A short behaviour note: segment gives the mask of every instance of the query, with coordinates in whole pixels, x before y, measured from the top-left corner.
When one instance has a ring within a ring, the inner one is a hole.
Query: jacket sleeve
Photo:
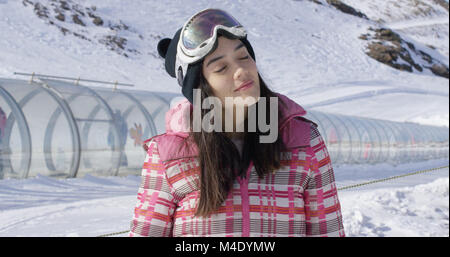
[[[176,206],[170,185],[168,181],[165,168],[160,158],[157,143],[152,139],[148,144],[148,149],[142,170],[142,177],[141,184],[138,190],[137,201],[134,211],[134,215],[131,224],[129,237],[141,236],[162,237],[172,236],[172,230],[173,224],[172,219]]]
[[[312,124],[311,141],[311,146],[309,150],[308,156],[310,156],[310,173],[308,182],[304,192],[306,228],[306,235],[317,237],[339,236],[341,237],[345,236],[342,217],[341,210],[336,187],[334,173],[331,163],[330,157],[322,137],[316,127]]]

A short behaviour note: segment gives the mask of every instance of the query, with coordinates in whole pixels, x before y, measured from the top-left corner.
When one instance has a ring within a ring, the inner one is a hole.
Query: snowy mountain
[[[427,58],[435,64],[442,64],[448,68],[448,10],[438,1],[367,1],[295,0],[230,1],[153,1],[137,0],[125,3],[118,0],[97,1],[91,0],[0,0],[0,77],[23,78],[12,73],[17,72],[26,72],[130,83],[134,84],[136,89],[158,91],[181,92],[176,81],[165,73],[163,61],[157,54],[156,45],[161,38],[172,37],[174,33],[194,12],[211,7],[221,8],[230,12],[247,28],[250,40],[256,52],[257,64],[263,77],[274,90],[290,96],[296,101],[307,108],[329,112],[399,121],[406,121],[449,126],[448,104],[448,79],[435,75]],[[373,42],[382,42],[384,49],[379,55],[396,60],[390,67],[369,56],[370,46]],[[392,35],[399,35],[402,41],[396,42],[377,39],[377,33],[383,34],[382,29],[390,29]],[[366,18],[348,14],[337,8],[336,2],[346,4],[364,14]],[[391,53],[389,46],[397,49],[398,53]],[[433,23],[432,32],[426,26]],[[402,71],[397,67],[410,67]],[[403,60],[405,55],[412,63]]]

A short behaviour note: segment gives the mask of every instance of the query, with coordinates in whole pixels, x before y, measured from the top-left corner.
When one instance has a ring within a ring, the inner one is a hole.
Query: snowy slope
[[[413,21],[415,20],[428,19],[448,16],[448,10],[442,5],[438,3],[442,0],[398,0],[394,1],[378,0],[340,0],[343,2],[361,11],[371,19],[379,22],[386,23],[398,22],[408,20]],[[448,0],[447,5],[448,7]]]
[[[382,25],[395,30],[400,33],[426,45],[434,47],[446,58],[441,61],[445,61],[448,67],[449,49],[449,11],[442,5],[435,3],[441,1],[429,0],[415,0],[417,1],[405,0],[390,1],[380,0],[341,0],[344,2],[356,8],[368,16],[372,20],[377,21]],[[447,7],[448,9],[448,0]]]
[[[2,34],[0,41],[0,77],[16,77],[13,72],[18,71],[133,83],[137,89],[158,91],[181,92],[175,81],[165,73],[162,60],[157,56],[156,45],[161,37],[172,37],[177,28],[194,12],[209,7],[218,7],[230,12],[247,27],[250,40],[255,50],[258,66],[263,76],[274,90],[288,95],[301,104],[319,102],[333,97],[336,90],[346,94],[346,99],[327,105],[321,105],[317,110],[399,121],[414,121],[427,124],[448,126],[448,80],[428,73],[410,73],[397,70],[376,61],[365,54],[366,42],[357,38],[367,32],[368,28],[378,26],[376,22],[345,14],[325,5],[319,5],[309,1],[295,1],[289,0],[271,1],[267,0],[257,1],[171,1],[165,2],[136,0],[125,5],[119,0],[96,1],[90,0],[66,1],[81,10],[95,9],[95,14],[104,20],[105,26],[96,26],[87,15],[82,19],[85,26],[76,25],[67,15],[64,24],[55,18],[55,7],[49,4],[56,1],[32,0],[33,2],[48,6],[48,19],[38,18],[32,4],[23,5],[24,1],[2,0],[0,4],[0,30]],[[126,47],[138,52],[127,57],[109,49],[97,41],[108,36],[120,36],[128,39]],[[355,88],[359,93],[388,88],[401,89],[406,88],[406,92],[377,95],[370,95],[364,99],[351,97]],[[110,30],[108,24],[125,24],[129,30]],[[443,60],[449,59],[436,50],[433,54]],[[63,26],[74,33],[64,34],[58,26]],[[423,90],[423,95],[411,94],[408,90]],[[449,13],[440,12],[432,17],[441,18]],[[424,45],[411,39],[417,46]],[[79,34],[90,40],[73,35]],[[445,34],[439,44],[445,41]],[[354,106],[362,107],[355,110]]]

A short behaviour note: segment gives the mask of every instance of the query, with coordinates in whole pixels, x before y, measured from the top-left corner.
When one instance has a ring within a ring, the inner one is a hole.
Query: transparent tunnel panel
[[[121,154],[118,173],[121,175],[131,174],[135,174],[136,169],[140,169],[142,166],[142,162],[146,154],[142,146],[143,141],[157,134],[156,128],[153,117],[149,111],[131,94],[122,90],[107,90],[99,88],[93,88],[108,104],[111,108],[113,113],[113,125],[118,129],[119,143],[119,149],[121,149]],[[108,147],[115,143],[113,139],[114,135],[112,128],[108,132],[108,139],[107,137]],[[158,102],[154,104],[157,106]]]
[[[30,144],[31,140],[28,128],[20,108],[12,96],[4,89],[5,84],[4,82],[0,84],[0,179],[11,178],[21,178],[26,177],[31,159],[30,155],[31,151]]]
[[[86,87],[77,86],[72,83],[45,79],[41,79],[44,83],[57,91],[63,98],[70,109],[72,115],[77,127],[72,136],[78,138],[80,151],[79,166],[76,176],[83,176],[88,173],[99,175],[115,175],[117,171],[121,153],[119,129],[114,122],[114,116],[113,112],[106,102],[94,91]],[[53,133],[59,133],[55,129]]]
[[[392,164],[397,164],[398,160],[397,142],[398,142],[401,136],[399,135],[400,131],[389,121],[382,121],[380,125],[381,126],[383,126],[384,130],[385,131],[388,144],[387,145],[387,149],[383,150],[385,151],[386,162]]]
[[[355,127],[358,131],[358,133],[360,136],[360,146],[361,148],[359,152],[359,156],[357,158],[357,163],[370,163],[373,158],[373,154],[372,149],[373,151],[374,136],[375,135],[371,134],[371,129],[368,124],[360,119],[355,119],[355,124],[354,122]]]
[[[324,140],[333,163],[338,163],[340,160],[341,148],[341,144],[339,138],[339,133],[336,126],[330,119],[327,114],[320,112],[316,111],[312,113],[307,117],[310,117],[312,121],[316,122],[319,126],[318,128],[320,133]]]
[[[341,143],[341,158],[340,162],[344,163],[348,163],[350,161],[352,153],[352,140],[355,135],[352,136],[351,132],[351,128],[350,128],[348,123],[343,117],[339,115],[335,115],[333,118],[339,134],[341,136],[339,136]]]
[[[359,163],[362,149],[361,144],[360,137],[361,139],[361,133],[355,125],[355,120],[351,117],[340,115],[339,117],[343,122],[348,130],[349,138],[350,139],[349,146],[351,148],[350,157],[349,155],[348,163]]]
[[[6,156],[2,152],[2,157],[5,168],[14,177],[21,177],[34,176],[38,174],[46,175],[50,175],[45,166],[45,159],[43,151],[43,142],[45,126],[48,122],[48,118],[49,110],[56,108],[56,104],[40,86],[33,83],[16,83],[13,81],[2,81],[0,83],[2,87],[13,100],[14,104],[9,103],[9,111],[7,122],[2,140]],[[2,95],[5,96],[5,91]]]
[[[54,177],[81,177],[87,174],[111,176],[139,175],[146,155],[142,141],[165,132],[165,115],[174,99],[179,99],[181,95],[175,94],[134,90],[116,89],[94,86],[87,86],[65,81],[39,78],[31,82],[22,80],[8,79],[0,79],[0,179],[33,177],[39,174]],[[306,117],[316,123],[328,149],[333,164],[366,164],[389,163],[394,165],[449,157],[449,128],[340,115],[309,110]]]
[[[38,94],[34,95],[30,100],[21,107],[27,121],[31,133],[32,147],[32,160],[30,170],[27,176],[35,176],[38,174],[57,177],[61,176],[64,177],[69,175],[69,169],[64,169],[64,167],[60,165],[61,170],[52,169],[48,169],[46,163],[46,154],[44,148],[44,144],[46,137],[46,132],[48,125],[52,122],[52,113],[59,110],[59,105],[44,89]],[[70,146],[70,140],[65,140],[64,135],[70,135],[70,130],[66,121],[64,121],[62,116],[57,122],[59,130],[54,131],[58,133],[53,134],[59,144],[55,149],[67,151]]]
[[[373,134],[373,138],[372,151],[374,155],[372,162],[375,163],[385,162],[383,147],[387,146],[387,140],[385,134],[385,132],[381,126],[379,125],[377,120],[371,119],[366,119],[370,126],[372,130],[373,131],[369,132]]]
[[[161,92],[150,94],[148,92],[137,90],[120,90],[133,96],[142,106],[146,108],[153,119],[157,133],[158,134],[165,133],[165,113],[169,110],[171,99],[175,98],[180,96],[179,95],[164,93],[159,93]]]

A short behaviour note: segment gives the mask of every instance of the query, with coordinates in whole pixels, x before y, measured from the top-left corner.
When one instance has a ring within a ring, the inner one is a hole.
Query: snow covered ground
[[[13,72],[25,72],[129,83],[133,83],[136,89],[179,93],[180,89],[175,80],[165,73],[162,59],[157,56],[156,45],[160,37],[171,37],[186,19],[196,11],[210,7],[226,9],[246,26],[257,60],[258,67],[269,86],[276,91],[287,95],[307,109],[403,122],[410,122],[449,127],[449,80],[432,74],[428,71],[410,73],[397,70],[373,60],[365,54],[366,42],[357,38],[367,32],[369,27],[379,26],[374,20],[382,19],[397,32],[421,49],[431,44],[437,50],[429,53],[443,63],[449,65],[448,12],[439,7],[430,15],[410,16],[415,10],[404,1],[346,1],[367,14],[373,20],[366,20],[342,13],[333,8],[308,1],[278,0],[257,0],[241,1],[223,0],[129,1],[125,7],[121,0],[96,1],[92,0],[68,0],[69,4],[76,3],[83,8],[96,6],[95,14],[118,25],[119,20],[131,28],[127,31],[116,31],[94,25],[87,16],[83,17],[86,27],[79,26],[69,19],[63,23],[54,18],[53,8],[50,9],[52,22],[91,39],[85,40],[71,34],[64,35],[57,27],[35,15],[32,4],[25,7],[22,0],[0,0],[0,77],[19,78]],[[127,230],[132,217],[140,176],[98,177],[87,175],[81,178],[59,180],[44,176],[39,176],[25,180],[0,180],[0,236],[93,236]],[[449,168],[339,192],[343,214],[347,236],[449,236]],[[448,160],[436,160],[427,162],[399,165],[395,167],[385,164],[335,167],[336,180],[339,187],[397,175],[428,168],[448,165]],[[141,54],[130,54],[127,58],[108,49],[97,41],[100,37],[118,35],[128,38],[127,47],[138,50]],[[48,6],[49,0],[32,0]]]

